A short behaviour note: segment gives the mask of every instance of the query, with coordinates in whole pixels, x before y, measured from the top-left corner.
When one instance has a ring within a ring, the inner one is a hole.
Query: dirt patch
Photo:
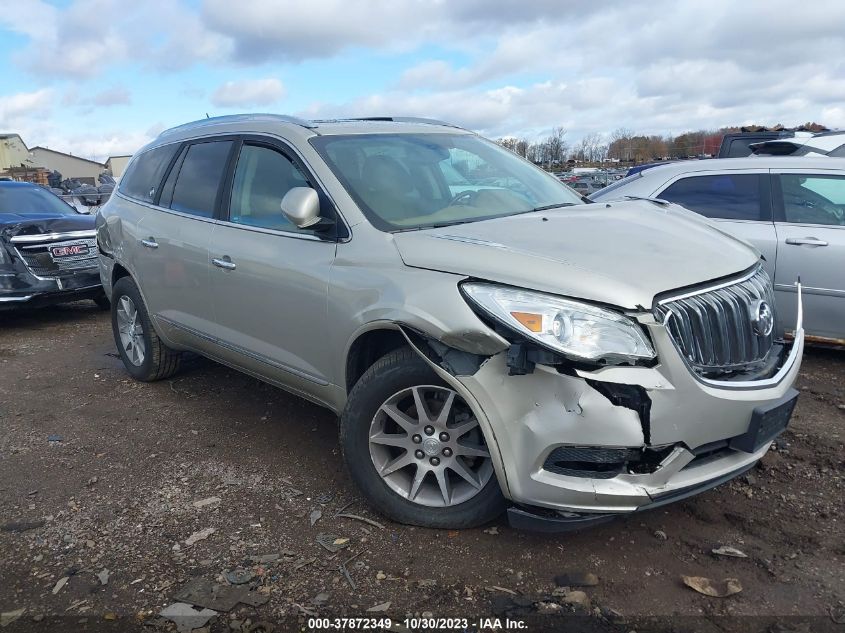
[[[45,310],[0,314],[0,523],[18,523],[28,529],[0,531],[0,606],[3,613],[26,608],[16,624],[51,621],[145,623],[165,629],[174,625],[155,618],[187,584],[198,579],[225,585],[236,577],[265,602],[259,606],[241,604],[209,621],[212,631],[242,630],[262,620],[306,623],[309,615],[387,617],[397,621],[407,616],[526,617],[539,628],[558,628],[560,617],[580,613],[579,626],[597,631],[657,630],[663,624],[650,618],[685,617],[691,631],[701,623],[732,631],[771,626],[761,616],[809,616],[816,631],[832,626],[844,599],[842,527],[845,402],[845,352],[808,350],[798,384],[802,394],[791,426],[758,467],[740,479],[692,499],[575,534],[549,536],[513,531],[502,521],[482,529],[454,532],[405,527],[381,518],[364,504],[344,474],[332,413],[219,365],[197,358],[171,380],[145,385],[129,379],[115,356],[108,316],[82,302]],[[683,584],[682,576],[738,580],[743,590],[726,598],[705,597]],[[599,584],[574,590],[557,588],[554,577],[574,572],[597,575]],[[334,536],[341,549],[333,554],[316,542],[319,534]],[[741,550],[746,559],[711,553],[722,544]],[[377,523],[335,516],[342,511]],[[187,545],[191,536],[202,531],[208,535]],[[97,575],[108,569],[106,585]]]

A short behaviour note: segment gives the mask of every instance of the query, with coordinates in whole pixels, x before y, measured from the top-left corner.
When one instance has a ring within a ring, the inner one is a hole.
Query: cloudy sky
[[[794,125],[811,120],[845,128],[845,1],[699,1],[455,0],[113,0],[0,0],[0,132],[19,132],[29,146],[42,145],[102,160],[112,154],[131,153],[165,127],[204,117],[246,111],[286,112],[311,117],[389,114],[427,116],[453,121],[489,136],[520,135],[534,139],[556,126],[565,127],[570,145],[586,134],[624,127],[645,133],[676,134],[687,130],[750,123]]]

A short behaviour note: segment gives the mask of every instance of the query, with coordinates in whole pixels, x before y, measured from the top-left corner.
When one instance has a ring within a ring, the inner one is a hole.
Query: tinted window
[[[193,144],[189,146],[176,179],[170,208],[177,211],[205,217],[213,217],[218,192],[224,174],[229,153],[232,145],[232,141],[217,141]]]
[[[129,196],[147,202],[153,202],[155,194],[164,173],[179,146],[177,143],[153,149],[138,156],[133,160],[121,180],[119,190]]]
[[[262,146],[244,145],[239,155],[233,183],[229,215],[230,221],[251,226],[288,231],[300,230],[288,220],[281,211],[281,202],[286,193],[294,187],[308,187],[309,183],[301,171],[282,153]]]
[[[828,153],[828,156],[833,157],[845,157],[845,143]]]
[[[6,186],[0,185],[0,214],[12,214],[28,216],[49,215],[76,215],[77,213],[74,208],[64,202],[54,194],[40,187],[32,185],[12,185]]]
[[[709,218],[744,220],[760,220],[760,177],[756,174],[731,174],[727,175],[697,176],[685,178],[674,183],[661,193],[658,197],[678,204]]]
[[[845,226],[845,176],[829,176],[798,174],[781,174],[780,179],[783,197],[785,220],[790,222],[841,226]]]

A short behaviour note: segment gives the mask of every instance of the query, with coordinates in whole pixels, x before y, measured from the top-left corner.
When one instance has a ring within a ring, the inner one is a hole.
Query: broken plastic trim
[[[453,376],[470,376],[475,374],[488,357],[474,354],[453,348],[422,333],[407,326],[400,326],[402,331],[415,347],[433,363],[441,367]]]
[[[646,446],[651,445],[650,424],[650,417],[651,401],[645,388],[638,385],[630,385],[586,379],[587,384],[604,396],[615,406],[620,406],[637,412],[642,426],[644,442]]]
[[[603,514],[555,511],[544,508],[530,506],[511,506],[507,511],[509,523],[514,529],[550,533],[570,532],[608,522],[620,516],[627,516],[649,510],[696,495],[725,483],[739,476],[753,468],[758,462],[752,462],[719,477],[688,487],[657,495],[651,495],[652,501],[638,508],[633,512]]]
[[[507,509],[508,522],[514,529],[538,532],[551,533],[569,532],[609,522],[616,518],[617,514],[562,513],[535,507],[527,508],[512,506]]]
[[[624,473],[641,474],[654,473],[673,450],[674,446],[664,447],[660,449],[643,448],[613,448],[560,446],[552,451],[544,462],[542,469],[559,475],[597,479],[609,479]]]

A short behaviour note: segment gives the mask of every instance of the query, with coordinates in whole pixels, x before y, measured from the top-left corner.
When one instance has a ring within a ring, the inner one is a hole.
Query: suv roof
[[[830,131],[812,135],[796,135],[792,138],[765,141],[751,145],[751,150],[757,155],[806,155],[810,154],[823,155],[828,155],[832,152],[837,152],[836,156],[840,156],[839,152],[845,145],[845,131]]]
[[[470,131],[452,124],[432,119],[412,117],[391,116],[310,120],[288,115],[268,113],[244,113],[202,119],[186,123],[163,131],[156,138],[135,153],[139,154],[156,147],[210,135],[265,134],[278,134],[283,130],[288,141],[295,143],[304,143],[316,136],[348,134],[388,134],[397,132],[422,134],[436,132],[444,133],[475,134]]]
[[[822,157],[799,157],[781,156],[777,157],[761,155],[743,158],[710,159],[694,161],[681,161],[654,167],[640,174],[644,176],[666,174],[684,173],[698,171],[719,171],[737,169],[747,169],[760,168],[767,169],[776,168],[781,169],[785,168],[810,169],[845,169],[845,159]]]
[[[766,130],[758,130],[760,131],[748,132],[728,133],[723,136],[719,150],[717,154],[717,158],[736,158],[750,155],[752,152],[750,144],[789,137],[793,135],[793,131],[780,130],[776,131]]]
[[[397,123],[404,126],[425,126],[426,131],[431,131],[431,127],[443,127],[463,130],[459,126],[438,120],[429,118],[385,116],[352,118],[321,119],[309,120],[294,116],[268,113],[245,113],[207,118],[190,122],[165,130],[159,134],[158,139],[167,138],[187,133],[225,127],[255,128],[270,125],[282,125],[288,127],[296,127],[307,130],[316,135],[356,133],[373,133],[395,131]]]

